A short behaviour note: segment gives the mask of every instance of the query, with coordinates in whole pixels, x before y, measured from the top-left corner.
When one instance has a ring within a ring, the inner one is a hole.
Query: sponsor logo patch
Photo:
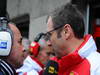
[[[0,49],[7,49],[7,41],[4,41],[0,40]]]
[[[69,75],[79,75],[77,72],[71,71]]]
[[[54,72],[54,67],[50,66],[49,69],[49,73],[53,74]]]
[[[52,74],[57,74],[58,73],[53,66],[49,66],[48,72]]]

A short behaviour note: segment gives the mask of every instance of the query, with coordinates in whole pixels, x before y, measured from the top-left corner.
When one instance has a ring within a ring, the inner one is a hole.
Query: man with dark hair
[[[52,46],[55,52],[56,56],[51,60],[54,60],[58,62],[59,66],[59,70],[58,74],[61,75],[100,75],[100,62],[99,57],[100,59],[100,55],[97,51],[97,49],[94,41],[92,36],[90,35],[89,34],[84,36],[85,29],[83,20],[83,16],[79,10],[73,5],[68,3],[68,4],[65,5],[61,7],[54,10],[49,16],[47,20],[47,30],[46,37],[48,40],[48,44]]]
[[[24,57],[23,52],[23,48],[24,50],[22,43],[22,38],[21,34],[19,30],[14,24],[10,23],[7,25],[9,26],[9,30],[13,31],[12,32],[12,34],[10,34],[10,36],[7,35],[9,33],[6,31],[1,30],[0,33],[0,75],[16,75],[15,69],[16,69],[22,66],[23,64]],[[12,40],[10,43],[10,38],[9,37],[12,36],[12,37],[11,41]],[[7,44],[4,44],[4,41],[7,41],[7,43],[5,42]],[[3,32],[4,34],[2,34]],[[6,34],[4,33],[8,33]],[[11,46],[10,44],[11,42]]]

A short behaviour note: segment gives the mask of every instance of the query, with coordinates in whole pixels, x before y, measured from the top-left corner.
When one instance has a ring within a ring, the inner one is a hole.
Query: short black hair
[[[84,24],[84,20],[83,15],[76,7],[76,6],[70,3],[67,3],[67,4],[60,7],[56,9],[52,12],[51,13],[49,16],[52,18],[53,26],[53,28],[56,28],[63,25],[64,26],[66,24],[70,24],[70,25],[74,32],[75,36],[75,37],[79,38],[83,38],[85,30]],[[59,33],[58,35],[60,35]]]

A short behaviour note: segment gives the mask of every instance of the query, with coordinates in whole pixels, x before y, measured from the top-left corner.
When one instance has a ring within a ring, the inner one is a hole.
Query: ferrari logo
[[[79,75],[77,72],[71,71],[69,75]]]
[[[74,75],[74,72],[70,72],[70,75]]]

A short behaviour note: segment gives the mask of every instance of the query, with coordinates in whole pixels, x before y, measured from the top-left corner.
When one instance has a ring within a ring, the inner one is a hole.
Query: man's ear
[[[66,40],[70,37],[71,33],[71,26],[69,24],[65,24],[64,28],[64,32]]]

